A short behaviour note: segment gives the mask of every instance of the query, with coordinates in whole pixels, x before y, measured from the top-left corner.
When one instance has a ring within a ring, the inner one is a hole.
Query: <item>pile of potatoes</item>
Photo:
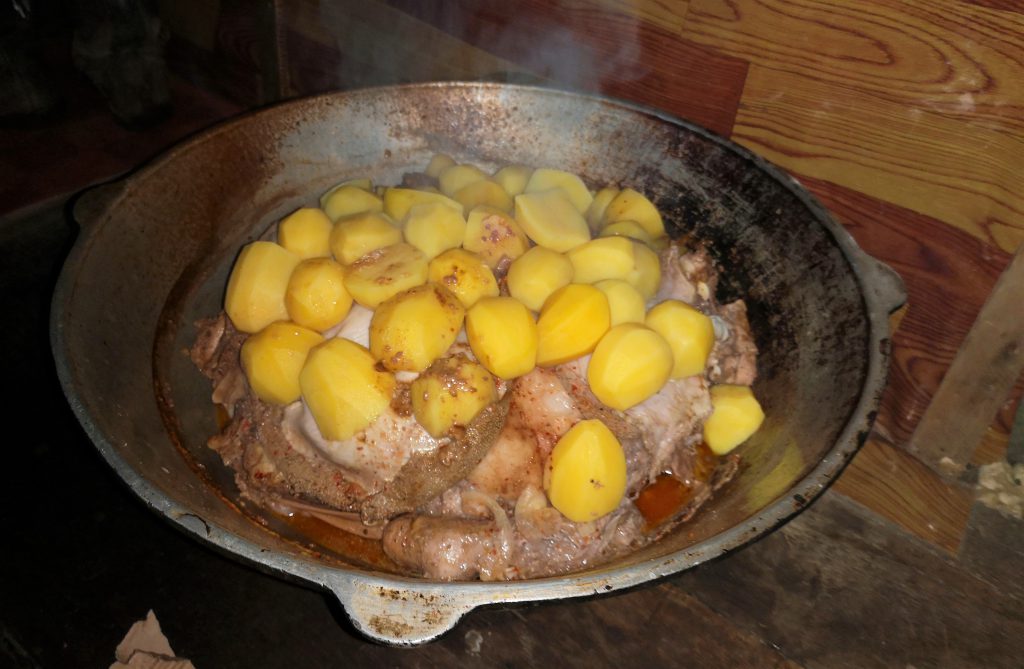
[[[343,182],[322,195],[319,208],[301,208],[278,223],[276,241],[255,241],[242,249],[231,272],[224,308],[237,330],[248,334],[240,358],[253,392],[263,401],[282,405],[304,399],[325,439],[349,439],[372,423],[390,404],[398,373],[415,373],[411,394],[413,415],[434,438],[468,422],[497,397],[495,377],[509,381],[539,366],[555,366],[589,354],[588,381],[594,395],[608,406],[624,411],[658,392],[668,380],[702,373],[715,339],[710,317],[678,300],[665,300],[647,309],[662,280],[658,252],[667,242],[662,216],[649,199],[633,189],[605,188],[593,193],[578,176],[561,170],[511,165],[491,174],[438,154],[424,171],[437,182],[437,188],[374,187],[368,179]],[[590,520],[615,509],[625,490],[625,461],[615,436],[597,421],[584,421],[557,445],[546,480],[551,502],[571,520]],[[731,420],[705,436],[715,453],[725,453],[758,429],[760,408],[747,388],[721,393],[724,416],[731,411],[749,420]],[[367,348],[346,339],[323,336],[343,322],[354,302],[373,311]],[[446,355],[463,328],[474,358]]]

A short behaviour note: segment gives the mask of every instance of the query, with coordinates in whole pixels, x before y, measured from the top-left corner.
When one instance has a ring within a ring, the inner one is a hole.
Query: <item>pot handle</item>
[[[885,310],[886,314],[891,314],[904,305],[907,300],[907,292],[903,281],[899,274],[886,264],[861,251],[859,265],[865,288],[871,293],[877,303]]]
[[[72,214],[75,220],[81,228],[86,228],[93,224],[103,215],[113,202],[121,196],[126,189],[128,183],[127,179],[120,179],[116,181],[100,184],[89,188],[78,195],[73,206]]]
[[[340,578],[326,584],[342,605],[357,630],[374,641],[393,646],[414,646],[434,640],[455,627],[462,617],[480,603],[463,591],[458,597],[439,588],[404,588],[390,584]]]

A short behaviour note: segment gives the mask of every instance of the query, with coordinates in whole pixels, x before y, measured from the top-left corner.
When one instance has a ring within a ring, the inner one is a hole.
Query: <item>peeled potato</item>
[[[373,193],[354,185],[344,185],[331,191],[323,198],[321,206],[326,214],[332,221],[336,221],[340,218],[347,216],[365,212],[379,212],[383,210],[383,201]]]
[[[678,300],[665,300],[651,309],[646,316],[645,323],[648,327],[662,335],[672,348],[674,361],[671,378],[682,378],[702,373],[714,343],[714,332],[712,323],[710,318],[691,306]]]
[[[392,373],[379,371],[376,367],[376,362],[368,350],[356,343],[344,338],[333,338],[315,347],[309,353],[299,377],[301,392],[322,436],[329,440],[342,440],[350,438],[370,425],[388,408],[396,383]]]
[[[598,519],[617,508],[625,493],[627,481],[626,461],[622,447],[615,435],[600,420],[591,419],[578,422],[559,439],[550,455],[549,468],[545,477],[545,489],[552,506],[573,522],[588,522]]]
[[[301,208],[283,219],[278,225],[277,236],[278,244],[302,258],[327,257],[331,254],[329,241],[332,228],[331,219],[319,208]]]
[[[650,245],[654,241],[644,228],[635,222],[626,220],[608,224],[600,230],[600,237],[620,236],[632,239]]]
[[[609,187],[598,190],[593,199],[585,214],[585,217],[590,228],[594,233],[598,232],[601,228],[604,221],[604,213],[608,205],[620,192],[618,188]]]
[[[456,248],[444,252],[431,261],[428,268],[428,281],[443,286],[455,295],[466,309],[483,297],[499,295],[499,289],[493,273],[480,257],[463,249]]]
[[[240,360],[250,386],[258,398],[271,404],[284,405],[297,401],[301,394],[299,380],[300,374],[310,349],[324,341],[323,337],[313,330],[285,321],[279,321],[269,325],[259,332],[247,338],[241,347]]]
[[[632,240],[620,237],[605,237],[591,240],[565,253],[574,268],[573,282],[590,284],[607,279],[621,279],[627,277],[635,268],[635,254]]]
[[[451,157],[446,154],[435,154],[431,159],[424,171],[424,173],[428,176],[436,178],[447,168],[455,165],[456,163]]]
[[[326,201],[335,193],[341,189],[347,187],[352,187],[359,188],[373,194],[374,190],[371,179],[367,178],[357,178],[344,181],[337,184],[322,194],[319,200],[320,208],[323,209]]]
[[[347,269],[345,280],[345,287],[356,302],[370,309],[375,309],[380,303],[401,292],[426,282],[428,271],[428,260],[422,252],[413,246],[403,242],[375,250],[360,258]]]
[[[466,223],[460,211],[440,202],[418,204],[410,208],[403,224],[403,235],[406,241],[422,251],[428,259],[435,257],[444,251],[461,245],[465,234]]]
[[[578,176],[569,172],[546,168],[539,168],[533,171],[526,185],[524,192],[529,193],[545,191],[552,189],[557,189],[563,192],[579,214],[584,215],[592,203],[593,197],[588,188]]]
[[[452,166],[442,171],[438,176],[439,189],[445,196],[452,197],[461,189],[473,183],[486,179],[487,175],[476,166],[468,164],[461,164]]]
[[[481,410],[498,399],[494,378],[483,366],[461,354],[438,360],[412,382],[410,391],[413,414],[419,423],[435,438],[440,438],[456,426],[464,426],[470,423]]]
[[[247,333],[256,333],[274,321],[289,319],[284,297],[291,274],[301,260],[299,256],[275,243],[264,241],[256,241],[247,245],[241,250],[230,275],[225,296],[225,311],[237,330]]]
[[[617,279],[608,279],[594,283],[594,286],[603,292],[608,300],[611,317],[611,323],[612,327],[625,323],[644,323],[646,313],[645,300],[638,290],[626,281]]]
[[[342,218],[335,222],[329,240],[330,250],[339,262],[348,265],[370,252],[402,241],[402,232],[385,214],[378,212],[368,212]]]
[[[590,230],[582,215],[575,207],[561,189],[555,188],[550,190],[523,193],[514,198],[515,219],[527,236],[539,245],[560,252],[567,251],[590,240]]]
[[[462,204],[467,212],[477,206],[489,206],[507,212],[513,212],[513,200],[499,184],[489,179],[484,179],[465,186],[456,192],[452,198]]]
[[[537,362],[538,366],[553,366],[578,358],[591,352],[610,327],[610,311],[607,299],[600,290],[590,285],[570,284],[554,292],[545,302],[537,320],[538,341]]]
[[[536,322],[528,309],[520,302],[512,297],[484,297],[467,311],[465,324],[468,341],[474,354],[484,367],[494,375],[507,380],[526,374],[535,367],[538,341]]]
[[[510,264],[506,278],[509,294],[534,311],[539,311],[545,302],[552,293],[573,281],[573,267],[571,261],[562,254],[542,246],[535,246]]]
[[[445,353],[454,342],[462,326],[465,310],[455,296],[444,288],[434,284],[424,284],[402,292],[383,302],[376,309],[371,320],[369,334],[370,351],[388,370],[420,372]]]
[[[603,403],[615,409],[625,410],[647,399],[659,391],[668,380],[674,364],[673,352],[667,341],[656,332],[640,324],[631,323],[612,327],[596,346],[587,368],[588,385],[596,397]]]
[[[527,184],[532,173],[533,169],[522,165],[510,165],[501,168],[494,174],[493,178],[505,191],[511,198],[524,192]]]
[[[717,385],[710,389],[712,408],[712,415],[704,422],[704,439],[713,452],[719,455],[724,455],[745,441],[758,430],[765,417],[763,410],[749,387],[733,385]]]
[[[305,260],[294,269],[290,278],[286,292],[285,301],[289,316],[297,324],[316,331],[322,332],[340,323],[348,313],[353,301],[344,284],[344,268],[331,258],[314,258]]]
[[[640,292],[646,300],[653,298],[657,293],[661,280],[660,256],[645,244],[634,241],[633,245],[635,265],[634,269],[624,278]]]
[[[492,269],[496,268],[503,259],[514,260],[526,252],[529,247],[529,239],[520,227],[507,213],[491,207],[477,206],[471,210],[468,216],[463,242],[463,249],[476,254]]]
[[[653,238],[658,238],[665,235],[664,224],[660,213],[652,202],[636,190],[628,188],[621,191],[608,205],[604,212],[603,223],[608,224],[625,220],[636,222]]]
[[[385,189],[383,196],[383,211],[394,221],[404,221],[410,210],[415,205],[440,202],[455,208],[461,215],[464,210],[461,204],[438,192],[415,189],[394,187]]]

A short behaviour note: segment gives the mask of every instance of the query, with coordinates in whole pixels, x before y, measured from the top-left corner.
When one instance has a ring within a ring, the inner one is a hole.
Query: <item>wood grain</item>
[[[969,137],[977,126],[1012,128],[1018,137],[1024,126],[1024,88],[1020,86],[1024,72],[1024,15],[969,5],[957,0],[874,0],[856,3],[832,0],[691,0],[682,35],[686,38],[761,66],[814,78],[830,84],[853,88],[923,111],[942,113],[970,123],[962,128]]]
[[[564,4],[530,0],[515,3],[458,1],[441,3],[423,3],[413,0],[390,0],[390,4],[472,45],[513,62],[561,86],[586,91],[594,91],[651,105],[705,126],[726,136],[731,130],[747,70],[745,62],[696,45],[661,27],[665,20],[654,23],[644,20],[645,11],[635,15],[606,9],[610,2],[577,0]],[[648,10],[656,5],[644,4]]]
[[[966,528],[973,501],[973,493],[965,487],[945,480],[928,467],[903,450],[875,438],[868,440],[834,484],[835,490],[903,528],[912,534],[955,555],[959,547]]]
[[[698,598],[735,625],[760,635],[768,644],[803,666],[833,669],[880,667],[1020,668],[1019,639],[1024,632],[1024,608],[1021,600],[1003,588],[969,574],[947,555],[909,537],[899,529],[841,495],[826,493],[804,513],[752,546],[680,576],[672,583]],[[1007,567],[1019,574],[1024,562],[1018,552]]]
[[[971,460],[975,449],[995,415],[1024,369],[1024,243],[994,287],[916,429],[908,446],[909,451],[937,471],[953,476],[959,475]]]
[[[1024,140],[997,129],[978,126],[966,135],[963,122],[939,113],[918,109],[839,84],[761,66],[750,68],[732,138],[787,169],[827,180],[924,214],[953,225],[1001,249],[1012,252],[1024,239],[1024,193],[1017,186],[1017,176],[1024,168]]]

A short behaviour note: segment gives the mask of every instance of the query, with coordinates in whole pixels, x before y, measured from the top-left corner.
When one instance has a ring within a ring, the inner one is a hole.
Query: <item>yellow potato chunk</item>
[[[715,454],[724,455],[740,445],[758,430],[765,417],[762,407],[754,396],[750,387],[734,385],[717,385],[710,389],[712,408],[712,415],[704,422],[704,440]]]
[[[233,267],[225,292],[225,311],[237,330],[247,333],[256,333],[274,321],[289,319],[284,298],[291,273],[301,260],[299,256],[273,242],[255,241],[243,247]]]
[[[534,246],[510,264],[506,278],[509,294],[534,311],[540,311],[545,302],[552,293],[572,282],[574,271],[571,261],[562,254],[542,246]]]
[[[612,327],[626,323],[644,323],[646,312],[645,300],[639,291],[626,281],[617,279],[607,279],[593,284],[603,292],[608,300],[611,316],[611,323]]]
[[[410,208],[403,225],[403,235],[406,241],[422,251],[428,259],[433,258],[446,250],[459,247],[462,243],[465,235],[466,222],[463,218],[461,212],[441,202],[434,202],[416,205]]]
[[[525,374],[535,368],[538,342],[537,326],[531,313],[523,304],[514,298],[500,296],[483,298],[467,311],[465,324],[468,341],[475,356],[486,369],[496,376],[508,380]]]
[[[595,520],[609,513],[618,507],[625,493],[627,480],[626,460],[621,444],[608,427],[597,418],[578,422],[559,439],[551,453],[545,478],[545,489],[552,506],[573,522],[587,522]]]
[[[544,304],[537,321],[538,341],[537,362],[538,366],[553,366],[578,358],[591,352],[610,327],[610,308],[603,292],[591,285],[571,284],[554,292]]]
[[[510,197],[514,197],[525,191],[528,182],[533,170],[529,167],[521,165],[510,165],[501,168],[494,174],[493,178],[505,191]]]
[[[620,237],[605,237],[591,240],[565,253],[574,268],[574,282],[591,284],[606,279],[621,279],[627,277],[635,268],[635,255],[632,240]]]
[[[374,189],[370,178],[357,178],[344,181],[337,184],[322,194],[319,201],[321,210],[323,209],[325,201],[333,194],[340,189],[344,187],[355,187],[373,193]]]
[[[369,350],[388,370],[420,372],[446,353],[455,340],[462,327],[465,310],[456,297],[444,287],[427,283],[399,293],[379,305],[372,316],[369,333]]]
[[[500,293],[497,282],[492,271],[480,257],[463,249],[456,248],[444,252],[431,261],[428,268],[428,281],[443,286],[456,296],[462,305],[467,309],[483,297],[496,296]]]
[[[331,254],[329,241],[332,229],[331,219],[319,208],[301,208],[282,220],[278,226],[277,239],[280,245],[303,259],[319,257],[327,257]]]
[[[503,258],[514,260],[524,254],[529,247],[529,239],[517,223],[503,211],[485,206],[478,206],[471,210],[467,218],[467,223],[463,243],[463,249],[476,254],[492,269],[497,267]]]
[[[476,166],[468,164],[461,164],[452,166],[442,171],[438,176],[438,181],[440,192],[449,197],[453,197],[455,193],[467,186],[478,181],[487,179],[487,175]]]
[[[654,240],[641,225],[633,221],[624,221],[626,220],[608,224],[600,230],[600,237],[620,236],[629,238],[650,245]]]
[[[393,374],[377,370],[375,359],[367,349],[345,338],[333,338],[315,347],[310,351],[299,377],[301,392],[322,436],[329,440],[344,440],[350,438],[370,425],[388,408],[396,383]]]
[[[396,221],[404,221],[412,207],[416,205],[439,202],[447,204],[463,214],[464,210],[461,204],[438,192],[415,189],[394,187],[385,189],[383,197],[384,213]]]
[[[531,240],[540,245],[559,252],[567,251],[590,240],[590,230],[582,215],[574,206],[561,189],[552,189],[544,191],[523,193],[515,197],[514,202],[516,221]]]
[[[438,360],[412,382],[410,391],[413,414],[419,423],[435,438],[443,437],[455,426],[464,426],[470,423],[482,409],[499,399],[493,376],[480,364],[463,355],[455,355]]]
[[[674,364],[673,352],[667,341],[656,332],[640,324],[628,323],[611,328],[597,345],[588,364],[587,376],[590,389],[601,402],[615,409],[625,410],[647,399],[659,391],[668,380]]]
[[[587,212],[593,200],[593,196],[584,183],[577,175],[564,171],[546,168],[537,168],[531,175],[524,192],[529,193],[540,192],[555,189],[561,190],[581,216]]]
[[[402,232],[385,214],[377,212],[367,212],[342,218],[335,222],[329,240],[330,248],[336,260],[346,265],[350,265],[363,256],[378,249],[402,242]]]
[[[317,331],[322,332],[340,323],[348,313],[353,301],[344,284],[344,268],[331,258],[313,258],[302,261],[293,271],[286,292],[285,301],[289,316],[296,324]]]
[[[661,268],[659,256],[645,244],[634,241],[633,245],[635,261],[635,267],[624,279],[635,287],[647,301],[656,295],[661,281]]]
[[[425,283],[428,272],[428,260],[420,250],[409,244],[402,242],[378,249],[363,256],[347,268],[345,279],[345,287],[356,302],[368,308],[373,309],[386,300],[403,291]]]
[[[513,200],[499,184],[489,179],[485,179],[469,184],[458,191],[451,197],[463,205],[466,212],[478,206],[489,206],[507,212],[513,212]]]
[[[656,305],[648,313],[645,320],[645,325],[663,336],[672,348],[674,363],[671,378],[677,379],[702,373],[714,343],[714,332],[711,319],[693,307],[681,301],[669,299]]]
[[[434,154],[423,172],[428,176],[436,178],[440,176],[441,172],[450,167],[457,165],[453,158],[446,154]]]
[[[325,213],[333,222],[343,217],[365,212],[379,212],[383,210],[383,200],[373,193],[354,185],[343,185],[331,191],[322,200],[322,207]]]
[[[652,202],[636,190],[628,188],[623,190],[608,204],[603,216],[603,223],[608,224],[625,220],[636,222],[654,239],[665,235],[664,224],[660,213]]]
[[[601,189],[594,195],[591,203],[586,212],[585,217],[592,232],[597,233],[601,228],[604,221],[604,213],[608,205],[620,192],[618,188],[609,187]]]
[[[278,321],[246,339],[241,348],[240,359],[250,386],[258,398],[271,404],[284,405],[297,401],[300,396],[299,376],[307,357],[309,350],[323,341],[323,336],[309,329],[286,321]]]

